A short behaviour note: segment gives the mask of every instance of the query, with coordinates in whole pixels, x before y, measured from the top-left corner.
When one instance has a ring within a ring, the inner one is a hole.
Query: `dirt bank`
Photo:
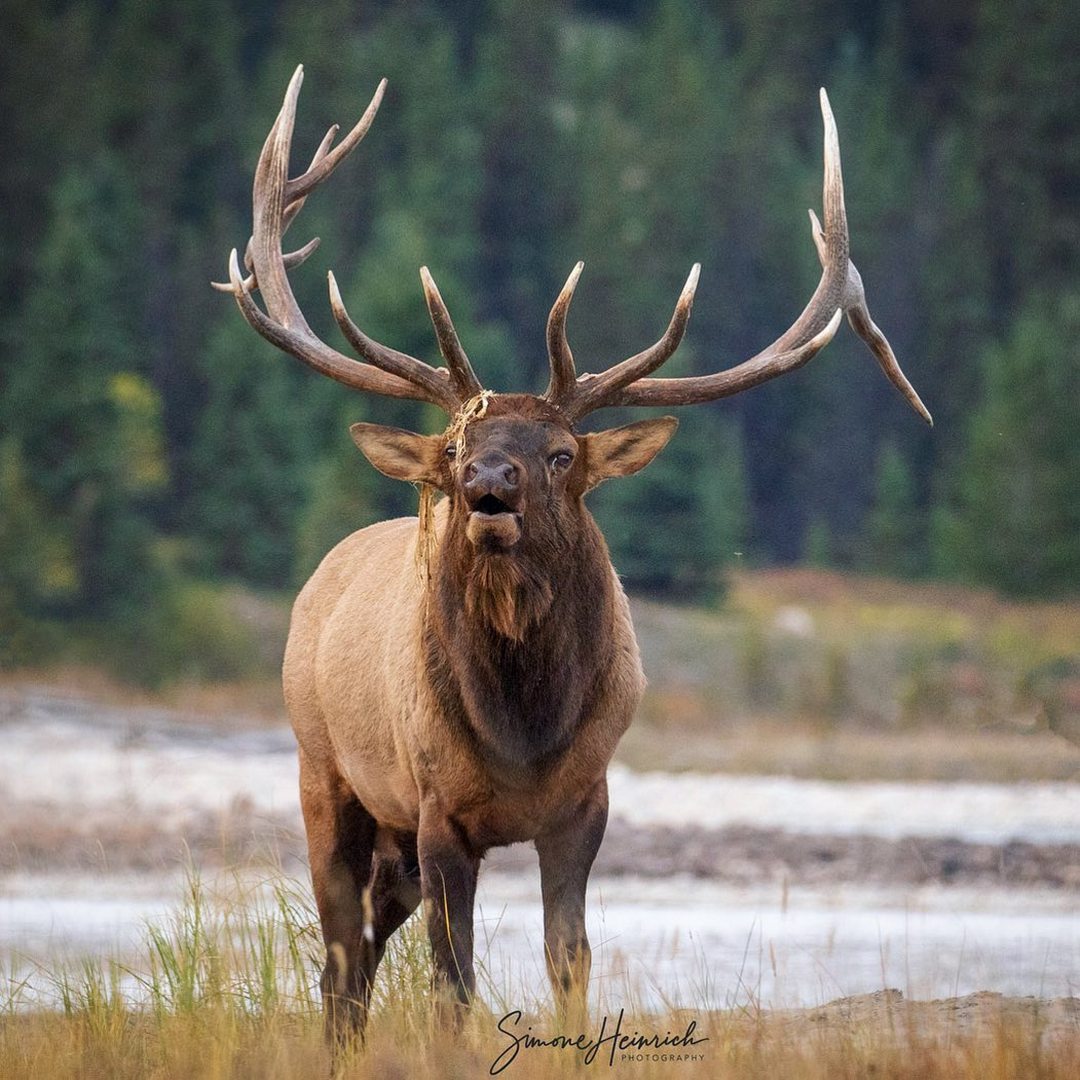
[[[1080,1054],[1080,997],[1066,997],[1047,1000],[1031,997],[1009,997],[986,991],[944,999],[924,1001],[910,1000],[898,989],[886,989],[873,993],[841,998],[818,1007],[791,1010],[745,1011],[732,1019],[733,1030],[744,1036],[756,1027],[766,1027],[772,1036],[797,1042],[820,1036],[849,1036],[855,1031],[872,1032],[884,1043],[907,1045],[919,1040],[973,1038],[993,1042],[1006,1029],[1027,1034],[1034,1044],[1045,1048],[1064,1043],[1071,1045],[1074,1053]]]
[[[616,818],[610,822],[594,871],[599,875],[656,878],[685,875],[731,884],[830,885],[841,883],[896,886],[929,884],[1064,889],[1080,888],[1080,844],[1043,844],[1014,840],[999,844],[968,842],[952,838],[906,838],[895,840],[863,835],[843,836],[801,835],[783,831],[735,827],[713,830],[699,828],[638,827]],[[4,809],[4,827],[0,837],[0,872],[74,870],[154,870],[171,867],[190,857],[200,864],[217,867],[269,856],[294,872],[303,865],[306,850],[301,828],[293,818],[267,816],[241,803],[224,815],[196,811],[170,826],[148,815],[133,813],[66,814],[30,803],[8,804]],[[487,865],[508,872],[534,872],[537,858],[528,845],[491,852]]]

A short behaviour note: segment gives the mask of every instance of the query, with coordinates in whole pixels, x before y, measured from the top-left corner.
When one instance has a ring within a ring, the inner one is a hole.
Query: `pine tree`
[[[481,273],[475,282],[483,318],[506,323],[513,348],[505,380],[519,390],[541,390],[548,376],[543,327],[551,304],[568,268],[552,271],[549,239],[555,224],[563,186],[572,180],[559,167],[563,151],[555,123],[557,61],[559,50],[558,4],[538,4],[528,0],[494,0],[485,34],[477,43],[477,62],[473,89],[480,144],[477,215]]]
[[[972,57],[970,150],[975,160],[986,209],[985,227],[998,239],[990,252],[995,310],[1012,314],[1024,303],[1031,288],[1045,292],[1074,276],[1080,249],[1080,132],[1076,123],[1077,87],[1080,83],[1080,14],[1075,5],[1062,6],[1050,0],[987,0],[979,6]]]
[[[224,311],[201,358],[209,387],[209,400],[200,414],[191,457],[193,495],[187,528],[200,544],[206,570],[264,585],[280,586],[290,582],[297,523],[302,512],[316,444],[302,393],[307,380],[294,363],[258,340],[236,310]]]
[[[32,272],[36,250],[49,223],[50,195],[59,161],[86,160],[101,143],[100,98],[96,92],[94,59],[100,31],[100,13],[93,4],[47,5],[18,0],[0,6],[0,147],[0,204],[4,209],[4,227],[0,231],[0,393],[4,392],[6,377],[18,359],[18,316]]]
[[[34,612],[53,592],[69,589],[72,582],[64,579],[70,574],[73,561],[62,536],[53,528],[39,492],[35,491],[27,479],[28,470],[17,441],[13,437],[0,442],[0,525],[0,609],[10,620],[19,612]]]
[[[922,544],[925,531],[922,512],[917,504],[915,486],[910,467],[894,443],[886,442],[879,453],[876,472],[876,493],[874,505],[868,515],[864,527],[862,566],[875,572],[900,577],[913,577],[924,569],[925,562]]]
[[[673,440],[642,474],[602,486],[590,500],[610,548],[614,565],[629,588],[706,603],[723,594],[723,568],[741,559],[747,521],[746,498],[741,441],[735,424],[722,421],[705,409],[684,415]]]
[[[1080,331],[1080,294],[1053,299],[1035,298],[1024,308],[1004,342],[990,348],[985,359],[985,388],[977,411],[972,415],[953,499],[937,512],[937,554],[939,568],[950,575],[1023,596],[1075,595],[1080,591],[1080,443],[1076,437],[1076,404],[1080,399],[1080,369],[1072,360]]]
[[[54,190],[50,229],[40,248],[31,288],[22,316],[20,363],[12,375],[6,420],[26,469],[25,483],[63,538],[73,564],[61,577],[69,582],[68,602],[87,614],[103,617],[139,600],[153,578],[149,502],[166,481],[161,435],[159,399],[147,380],[130,298],[132,275],[126,246],[132,202],[126,177],[113,158],[104,153],[63,173]]]
[[[241,34],[235,5],[209,0],[193,0],[185,5],[147,4],[137,0],[120,0],[102,24],[96,89],[100,136],[117,154],[131,179],[131,197],[139,212],[126,237],[136,281],[144,284],[136,296],[137,330],[152,382],[161,397],[171,497],[160,505],[161,527],[176,528],[187,514],[188,499],[194,494],[189,456],[196,418],[205,398],[197,360],[224,298],[207,288],[209,279],[222,279],[229,245],[244,246],[236,210],[249,202],[249,173],[240,168],[241,148],[255,152],[263,135],[248,134],[253,119],[240,77]]]

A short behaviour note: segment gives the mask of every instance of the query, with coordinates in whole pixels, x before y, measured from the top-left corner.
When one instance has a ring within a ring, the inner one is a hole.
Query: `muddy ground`
[[[736,885],[773,884],[797,887],[853,882],[863,885],[902,886],[935,883],[960,886],[1035,887],[1080,890],[1080,843],[1042,844],[1014,839],[1001,844],[972,842],[954,838],[910,837],[897,840],[862,835],[810,836],[742,827],[713,830],[691,827],[639,827],[614,818],[610,823],[593,872],[599,875],[663,878],[678,874]],[[200,865],[222,866],[270,856],[292,872],[302,872],[306,845],[299,823],[291,817],[272,818],[239,805],[227,814],[193,813],[178,827],[165,827],[151,817],[134,814],[69,815],[28,801],[3,807],[4,826],[0,832],[0,872],[162,870],[190,858]],[[518,845],[490,853],[488,864],[504,871],[535,871],[536,855],[528,845]]]
[[[0,685],[0,739],[8,760],[0,762],[0,872],[69,870],[110,871],[170,869],[182,858],[217,866],[270,855],[292,870],[303,867],[305,847],[296,799],[294,738],[278,720],[240,715],[216,718],[134,702],[119,704],[27,682]],[[1057,832],[1015,835],[1013,819],[979,822],[998,830],[990,839],[944,835],[881,835],[881,813],[853,826],[856,803],[812,820],[808,809],[789,815],[790,829],[739,824],[708,827],[708,795],[664,789],[644,798],[682,801],[678,824],[632,822],[637,788],[647,774],[623,774],[625,817],[614,812],[595,868],[598,875],[662,878],[678,874],[737,885],[771,884],[807,886],[842,883],[893,886],[939,884],[1080,890],[1080,788],[1073,817],[1071,789],[1061,787],[1053,815],[1074,818]],[[492,853],[489,862],[506,871],[535,867],[535,854],[525,845]],[[1011,804],[1016,814],[1036,799],[1035,787],[1012,786],[1022,799]],[[916,787],[902,807],[937,797]],[[776,798],[812,798],[812,794],[784,790]]]

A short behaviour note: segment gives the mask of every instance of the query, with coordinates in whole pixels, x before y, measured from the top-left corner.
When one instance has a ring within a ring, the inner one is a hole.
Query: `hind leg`
[[[314,768],[301,751],[300,758],[300,782],[301,802],[307,835],[312,882],[328,958],[321,981],[327,1039],[338,1046],[363,1033],[374,968],[371,962],[370,942],[365,942],[365,891],[371,877],[376,833],[376,822],[336,772]]]
[[[365,955],[368,960],[372,980],[390,938],[418,907],[421,899],[420,878],[415,837],[380,828],[377,834],[370,881],[371,921],[365,929],[364,942]]]
[[[455,1025],[461,1020],[461,1008],[469,1004],[475,992],[475,976],[473,962],[473,910],[480,857],[473,851],[463,830],[434,806],[430,812],[421,811],[420,827],[417,838],[422,890],[428,934],[434,963],[434,985],[437,995],[439,1015]]]

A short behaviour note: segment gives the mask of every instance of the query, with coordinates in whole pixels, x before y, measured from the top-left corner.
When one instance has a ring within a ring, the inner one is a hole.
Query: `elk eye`
[[[559,452],[551,457],[551,465],[554,470],[561,470],[567,468],[573,462],[573,457],[570,453],[564,452]]]

